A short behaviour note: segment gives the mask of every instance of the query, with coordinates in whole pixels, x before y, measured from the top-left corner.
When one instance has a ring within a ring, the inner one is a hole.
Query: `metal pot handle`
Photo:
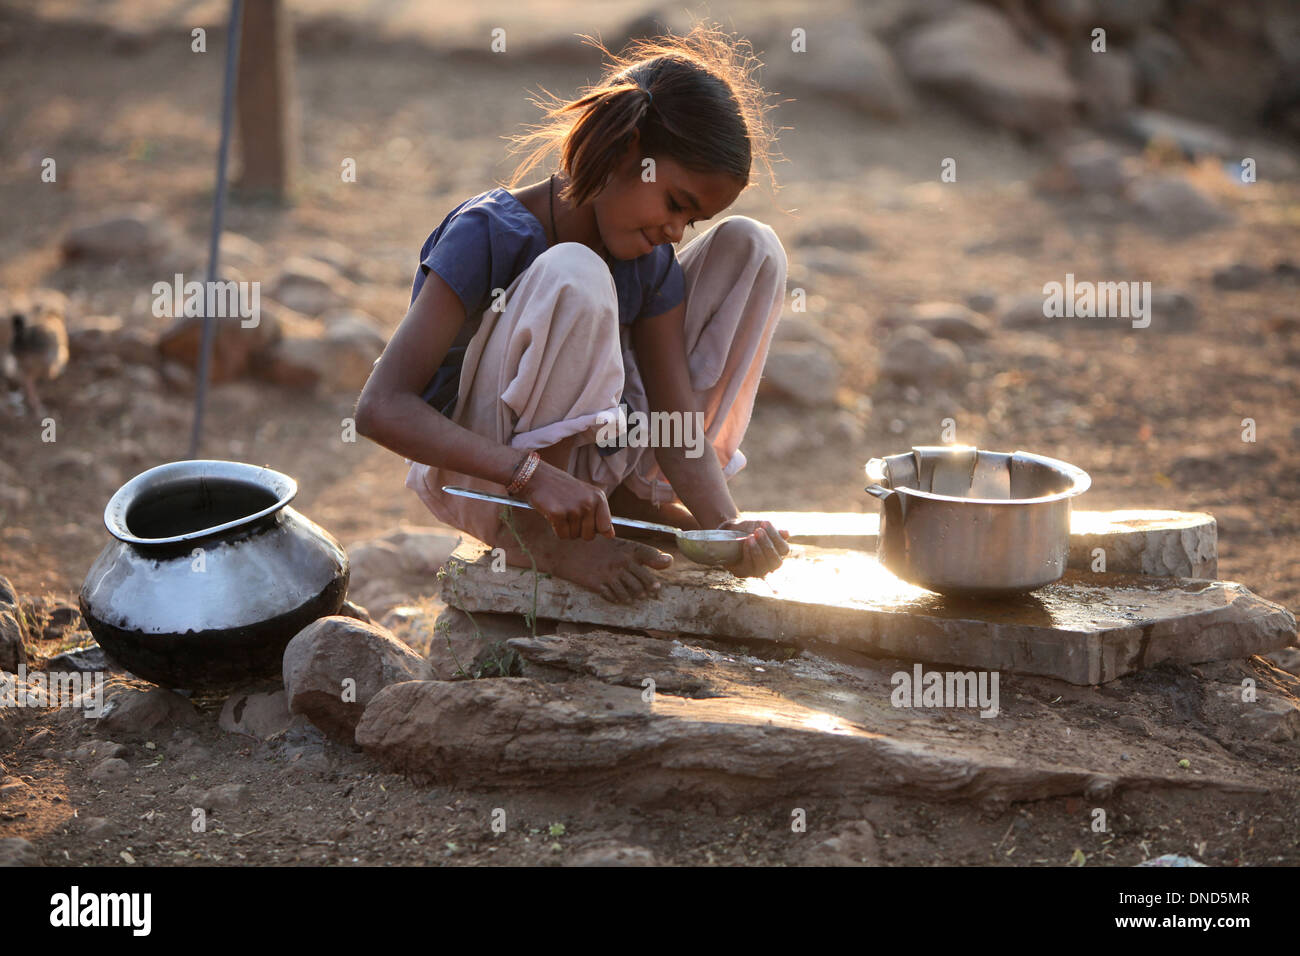
[[[876,486],[880,486],[883,482],[887,481],[887,466],[885,460],[877,457],[869,460],[865,466],[865,473],[867,480]],[[885,497],[872,491],[870,487],[865,490],[877,497]]]

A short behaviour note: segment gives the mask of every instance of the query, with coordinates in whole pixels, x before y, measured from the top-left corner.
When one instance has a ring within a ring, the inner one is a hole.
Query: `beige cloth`
[[[465,355],[453,421],[475,433],[522,450],[540,449],[580,434],[566,470],[610,493],[622,482],[637,496],[659,504],[677,500],[650,447],[626,447],[602,457],[595,443],[601,427],[617,421],[620,396],[634,410],[650,410],[627,328],[619,324],[616,287],[606,264],[593,250],[579,243],[561,243],[546,250],[507,288],[502,311],[486,310]],[[739,448],[750,419],[758,384],[784,300],[787,264],[784,249],[772,228],[747,217],[732,216],[714,225],[677,252],[685,277],[685,338],[690,378],[704,416],[705,436],[728,479],[747,463]],[[456,485],[503,494],[502,484],[412,461],[406,483],[438,519],[492,544],[500,536],[498,506],[443,493],[442,485]]]

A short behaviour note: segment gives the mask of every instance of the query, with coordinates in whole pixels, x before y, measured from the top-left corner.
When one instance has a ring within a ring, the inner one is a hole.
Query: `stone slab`
[[[1063,580],[1016,599],[980,601],[945,597],[903,582],[883,568],[871,554],[795,544],[781,568],[764,578],[739,579],[725,571],[695,565],[665,544],[675,563],[660,575],[660,595],[629,605],[610,602],[583,587],[543,574],[537,582],[537,617],[616,627],[712,636],[737,642],[763,641],[803,648],[834,646],[864,655],[1047,676],[1078,684],[1099,684],[1164,661],[1197,662],[1246,657],[1295,644],[1297,622],[1291,613],[1232,582],[1068,570]],[[533,610],[534,578],[531,569],[491,570],[487,546],[468,538],[452,555],[441,591],[444,602],[471,612],[525,613]]]
[[[1113,572],[1201,578],[1217,577],[1217,529],[1214,517],[1208,513],[1155,510],[1072,511],[1068,566],[1090,571],[1097,562],[1096,548],[1104,550],[1105,569]],[[791,542],[875,552],[879,525],[879,512],[743,512],[741,517],[770,520],[791,534]]]
[[[391,685],[373,699],[357,729],[357,743],[392,769],[456,786],[568,790],[592,799],[642,804],[679,803],[683,795],[728,806],[770,805],[773,799],[880,794],[1003,802],[1075,795],[1102,802],[1123,789],[1212,789],[1230,792],[1262,792],[1277,782],[1207,740],[1187,741],[1185,732],[1137,734],[1120,721],[1101,722],[1084,734],[1068,733],[1078,719],[1049,683],[1030,677],[1002,683],[999,710],[986,719],[970,708],[917,709],[893,706],[891,666],[860,667],[807,654],[787,661],[756,658],[694,640],[666,640],[598,630],[583,635],[551,635],[511,639],[508,644],[539,672],[531,677],[449,682],[427,681]],[[1153,713],[1173,712],[1158,697],[1188,691],[1177,683],[1147,681],[1124,704]],[[1196,773],[1180,769],[1179,760],[1189,756]]]

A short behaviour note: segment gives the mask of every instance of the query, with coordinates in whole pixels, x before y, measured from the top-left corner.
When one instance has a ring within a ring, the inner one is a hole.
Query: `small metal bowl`
[[[678,547],[684,557],[699,564],[718,567],[731,565],[740,561],[743,553],[743,540],[750,534],[737,530],[705,530],[679,531],[676,536]]]

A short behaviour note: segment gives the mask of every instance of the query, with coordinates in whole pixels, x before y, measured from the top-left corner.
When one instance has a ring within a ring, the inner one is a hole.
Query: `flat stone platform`
[[[1124,510],[1104,512],[1072,511],[1069,566],[1090,571],[1097,562],[1096,548],[1103,549],[1106,571],[1202,578],[1217,577],[1217,527],[1212,514],[1158,510]],[[876,550],[879,521],[878,512],[743,512],[745,518],[771,520],[779,528],[789,531],[795,543],[869,551]]]
[[[660,596],[627,605],[609,602],[583,587],[526,569],[491,570],[491,554],[484,544],[468,538],[453,554],[443,581],[443,601],[470,612],[535,613],[538,617],[589,624],[708,636],[738,642],[762,641],[816,650],[830,645],[868,656],[1053,677],[1077,684],[1098,684],[1164,661],[1198,662],[1246,657],[1288,646],[1295,640],[1296,620],[1288,611],[1231,582],[1069,569],[1063,580],[1022,597],[994,602],[948,598],[902,582],[863,551],[794,544],[782,568],[763,579],[739,579],[724,571],[699,566],[681,557],[666,541],[660,546],[674,555],[674,565],[660,574]]]

